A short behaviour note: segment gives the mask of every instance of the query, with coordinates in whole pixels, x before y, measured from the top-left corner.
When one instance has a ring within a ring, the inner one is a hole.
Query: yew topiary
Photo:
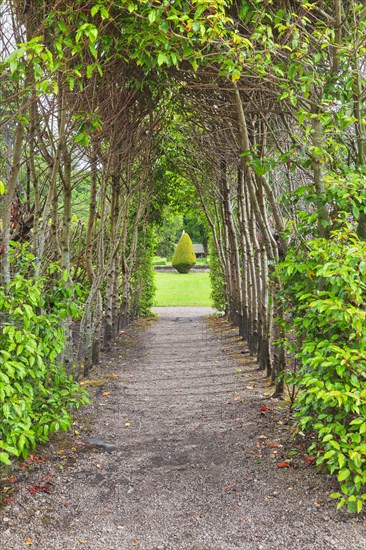
[[[173,256],[172,263],[173,267],[180,273],[188,273],[193,266],[195,265],[196,261],[196,257],[194,252],[193,245],[188,233],[184,233],[180,239],[178,243],[175,251]]]

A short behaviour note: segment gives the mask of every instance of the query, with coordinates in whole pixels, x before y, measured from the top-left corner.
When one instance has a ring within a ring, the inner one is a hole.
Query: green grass
[[[211,306],[210,292],[211,292],[209,273],[196,273],[180,274],[177,272],[165,273],[155,272],[155,280],[157,288],[154,306]]]

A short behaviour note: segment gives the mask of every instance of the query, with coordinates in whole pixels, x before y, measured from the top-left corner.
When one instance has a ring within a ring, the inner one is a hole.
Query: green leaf
[[[0,452],[0,462],[5,464],[7,465],[11,465],[11,461],[9,459],[9,455],[5,452]]]
[[[154,23],[156,19],[157,11],[158,10],[151,10],[148,15],[148,19],[150,24]]]
[[[99,4],[94,5],[91,9],[91,14],[93,18],[98,12],[99,12],[100,8]]]
[[[350,470],[346,468],[342,469],[341,469],[338,475],[338,480],[339,482],[343,481],[348,478],[350,474]]]
[[[340,468],[344,468],[343,467],[345,464],[346,460],[344,455],[342,454],[338,454],[338,463]]]
[[[168,64],[169,58],[165,53],[159,52],[157,60],[158,66],[162,66],[164,64]]]

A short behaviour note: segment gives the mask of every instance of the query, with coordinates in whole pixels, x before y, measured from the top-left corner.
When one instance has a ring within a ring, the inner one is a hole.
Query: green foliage
[[[184,233],[181,237],[178,243],[175,251],[173,256],[172,263],[173,267],[180,273],[188,273],[193,266],[195,265],[196,261],[195,253],[194,252],[192,242],[188,233]]]
[[[134,268],[131,280],[132,303],[131,306],[137,316],[146,316],[150,314],[156,290],[155,283],[153,261],[156,244],[156,240],[155,233],[152,227],[147,227],[144,231],[140,231],[137,252],[137,262]]]
[[[197,243],[201,244],[205,247],[206,251],[208,247],[208,223],[203,211],[191,209],[193,210],[184,215],[183,223],[184,222],[183,228],[191,237],[193,243]]]
[[[24,272],[29,271],[33,261],[33,256],[25,252],[21,269],[14,277],[7,290],[0,286],[0,354],[1,358],[0,377],[0,462],[10,464],[9,454],[26,457],[35,446],[37,441],[46,441],[52,432],[69,429],[72,421],[70,410],[78,407],[87,401],[86,394],[58,362],[58,358],[64,346],[63,330],[60,326],[60,317],[67,307],[60,297],[56,300],[52,289],[48,288],[44,277],[25,276]]]
[[[301,388],[297,413],[299,428],[304,431],[316,431],[317,440],[309,451],[317,451],[317,464],[324,464],[331,474],[336,474],[341,485],[341,492],[331,495],[339,500],[338,508],[347,503],[350,512],[360,512],[366,499],[366,296],[366,243],[359,240],[346,222],[337,222],[342,226],[332,232],[330,239],[312,239],[296,250],[290,251],[285,261],[279,266],[279,274],[285,286],[284,297],[290,317],[288,331],[295,328],[300,346],[289,346],[300,361],[301,369],[290,378]]]
[[[167,258],[165,257],[158,256],[154,256],[152,262],[153,266],[160,265],[166,265],[167,263]]]
[[[174,215],[167,216],[162,224],[156,227],[157,241],[156,253],[163,257],[171,257],[173,256],[177,241],[182,231],[183,225],[183,219],[181,215],[178,214]]]
[[[227,301],[225,289],[225,282],[223,273],[219,263],[216,251],[213,243],[210,243],[210,250],[211,251],[210,258],[210,270],[211,292],[211,298],[213,303],[213,307],[220,311],[227,311]]]

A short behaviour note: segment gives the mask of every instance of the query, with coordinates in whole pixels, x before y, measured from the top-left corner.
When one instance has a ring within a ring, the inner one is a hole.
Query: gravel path
[[[284,408],[266,396],[265,382],[233,330],[216,320],[216,330],[210,330],[203,316],[212,312],[209,308],[157,308],[158,320],[120,334],[112,354],[104,357],[102,366],[94,372],[88,386],[93,396],[93,404],[79,411],[71,433],[56,436],[7,480],[2,481],[9,504],[0,511],[0,550],[29,547],[43,550],[58,549],[128,550],[135,547],[144,550],[293,550],[366,550],[365,517],[349,517],[345,511],[336,512],[327,494],[336,487],[328,476],[317,473],[314,467],[306,464],[300,445],[291,442]],[[292,445],[293,468],[278,468],[276,464],[287,458]]]

